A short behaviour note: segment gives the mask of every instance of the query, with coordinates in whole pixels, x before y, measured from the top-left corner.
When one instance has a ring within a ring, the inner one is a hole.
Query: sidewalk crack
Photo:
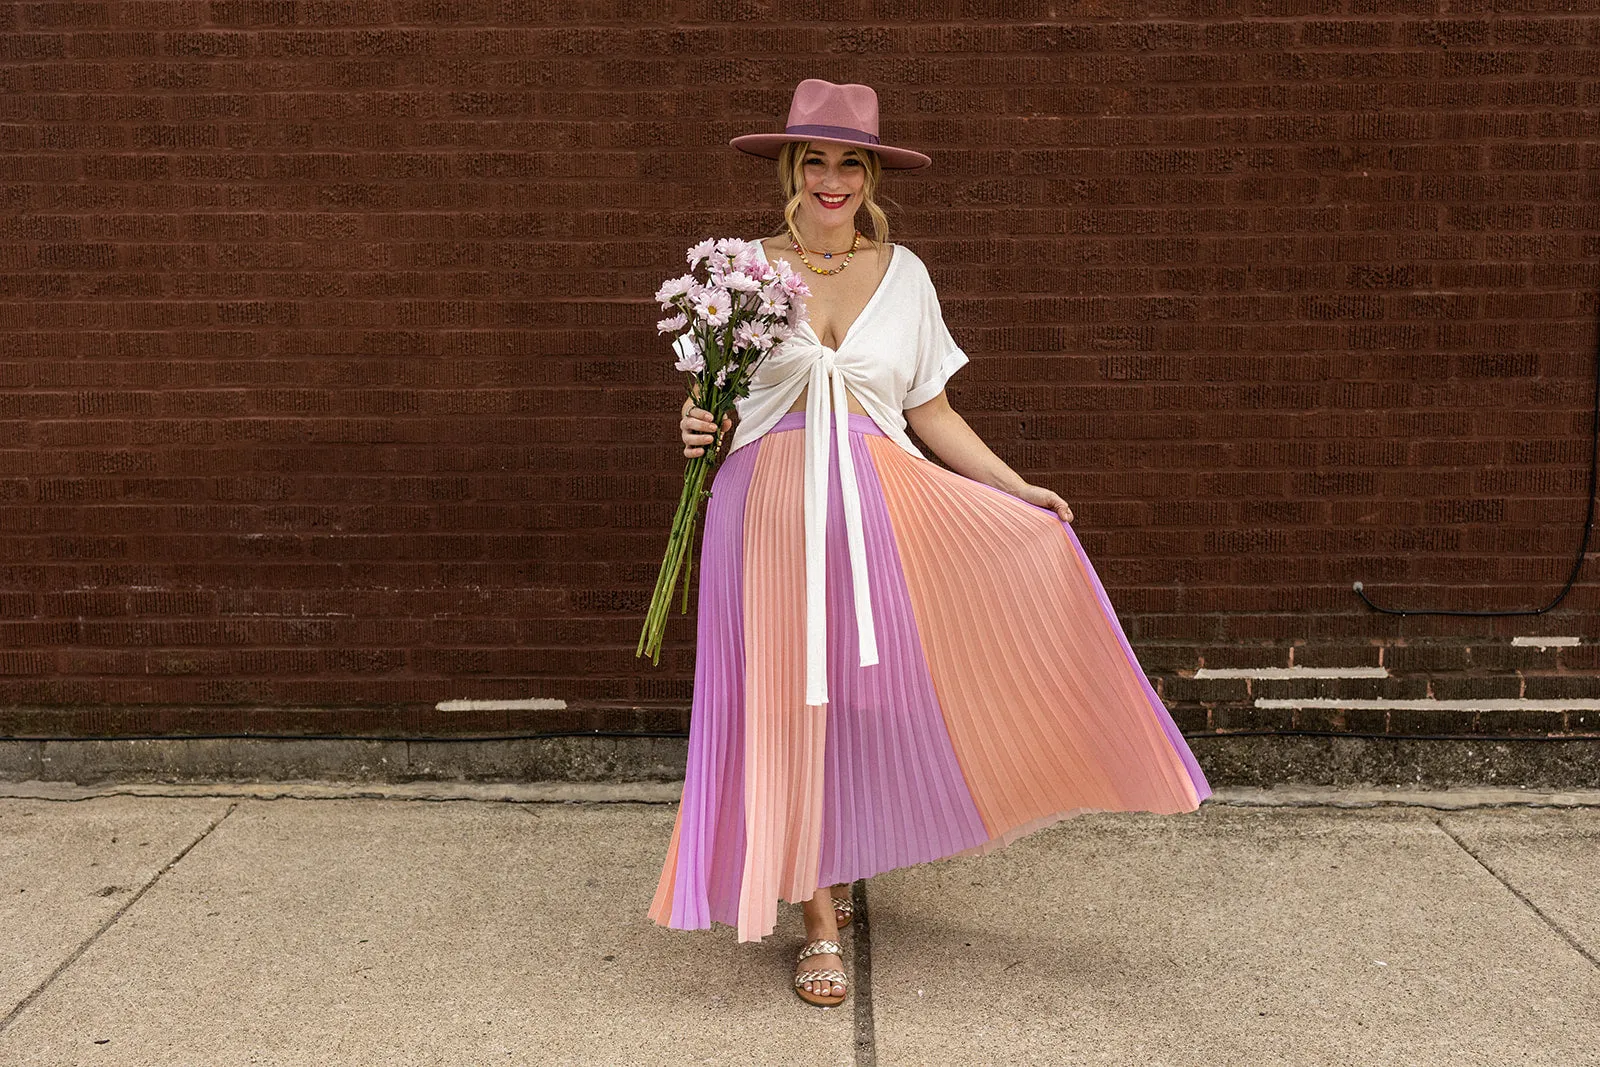
[[[134,906],[161,878],[219,826],[240,805],[236,802],[231,804],[187,845],[158,869],[131,897],[118,908],[65,959],[47,976],[38,983],[0,1022],[0,1035],[48,988]]]
[[[865,878],[852,883],[854,989],[855,1067],[877,1067],[875,1026],[872,999],[871,932]]]
[[[1600,959],[1514,885],[1452,831],[1444,825],[1440,818],[1435,817],[1430,820],[1444,833],[1500,883],[1551,929],[1593,966],[1600,970]]]

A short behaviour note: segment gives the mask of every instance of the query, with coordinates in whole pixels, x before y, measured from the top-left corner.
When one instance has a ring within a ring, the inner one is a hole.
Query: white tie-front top
[[[823,344],[809,324],[762,359],[752,380],[749,396],[735,401],[740,418],[729,447],[729,453],[759,438],[781,419],[807,385],[804,452],[804,532],[806,592],[806,705],[827,703],[825,587],[826,507],[829,469],[828,410],[831,403],[840,474],[861,667],[878,663],[867,571],[860,501],[849,446],[846,386],[884,434],[913,456],[924,458],[905,432],[904,409],[921,405],[939,394],[952,374],[969,360],[945,326],[932,282],[924,262],[905,246],[890,243],[891,258],[878,286],[835,350]]]

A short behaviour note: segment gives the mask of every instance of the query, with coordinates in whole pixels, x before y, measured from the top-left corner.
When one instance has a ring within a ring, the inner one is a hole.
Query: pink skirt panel
[[[717,471],[706,513],[699,571],[696,676],[684,792],[649,916],[660,925],[685,929],[735,925],[740,941],[761,939],[775,927],[778,901],[803,902],[819,888],[953,855],[985,853],[1074,814],[1091,811],[1190,812],[1212,791],[1140,667],[1074,531],[1053,513],[905,452],[864,415],[849,415],[849,455],[859,482],[879,663],[859,667],[837,455],[830,456],[827,553],[828,705],[810,708],[803,701],[803,412],[791,412],[758,440],[729,454]]]

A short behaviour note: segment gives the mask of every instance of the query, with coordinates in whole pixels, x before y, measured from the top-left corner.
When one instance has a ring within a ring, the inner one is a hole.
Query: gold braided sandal
[[[833,898],[833,908],[835,912],[836,926],[840,929],[849,926],[853,918],[853,902],[850,896]]]
[[[794,984],[797,994],[805,1001],[816,1006],[829,1007],[842,1003],[848,994],[848,989],[836,996],[824,996],[802,988],[806,981],[820,982],[827,981],[845,986],[848,976],[840,969],[817,969],[797,972]],[[838,942],[826,939],[816,939],[805,944],[797,958],[802,961],[813,955],[828,954],[842,955],[841,947]]]

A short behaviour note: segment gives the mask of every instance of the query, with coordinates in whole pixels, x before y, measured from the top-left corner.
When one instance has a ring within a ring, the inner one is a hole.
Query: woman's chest
[[[859,323],[863,324],[875,303],[882,303],[877,299],[878,287],[882,281],[882,277],[872,283],[862,280],[848,286],[835,282],[826,287],[810,282],[812,295],[805,299],[807,324],[814,338],[823,346],[836,350],[842,348]]]
[[[770,351],[759,366],[752,384],[756,388],[781,387],[820,373],[825,380],[838,374],[852,393],[870,393],[881,403],[897,397],[909,388],[916,362],[916,323],[885,315],[852,329],[844,344],[836,348],[823,343],[806,328]]]
[[[825,274],[810,268],[793,248],[773,249],[763,244],[763,248],[769,261],[779,257],[787,258],[811,293],[801,299],[811,331],[819,343],[834,349],[841,348],[859,321],[886,293],[894,272],[894,258],[902,253],[892,246],[882,248],[872,247],[852,256],[843,267],[835,267]]]

